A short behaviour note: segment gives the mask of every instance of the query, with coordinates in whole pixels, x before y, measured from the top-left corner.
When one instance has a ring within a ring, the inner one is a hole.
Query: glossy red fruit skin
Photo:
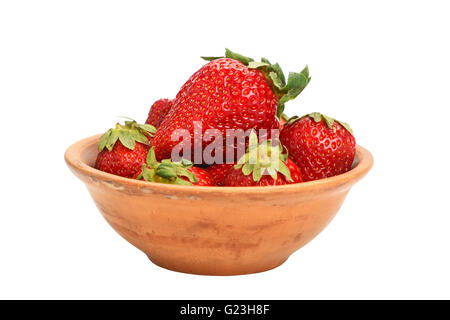
[[[291,160],[287,159],[285,163],[288,168],[289,168],[293,182],[287,181],[284,175],[280,173],[277,174],[277,179],[275,180],[269,175],[264,175],[259,182],[255,182],[251,174],[247,176],[243,174],[241,169],[230,170],[227,175],[225,179],[225,186],[237,187],[242,186],[268,186],[283,185],[302,182],[301,172],[297,165]]]
[[[149,148],[149,146],[136,142],[134,150],[127,149],[118,139],[111,151],[107,150],[106,148],[98,154],[95,164],[95,168],[99,170],[120,176],[130,178],[135,178],[142,171],[142,165],[146,163],[146,159]]]
[[[204,169],[197,167],[192,167],[188,169],[191,172],[197,177],[198,181],[197,183],[193,183],[193,185],[198,186],[213,186],[215,185],[213,180],[209,173]],[[183,180],[189,181],[186,177],[182,177]]]
[[[145,123],[148,124],[152,125],[156,128],[158,128],[163,121],[167,114],[170,110],[172,106],[173,101],[169,99],[160,99],[155,102],[151,107],[149,111],[148,117]]]
[[[194,121],[198,121],[202,126],[202,134],[208,129],[218,129],[225,139],[226,129],[269,129],[274,127],[274,121],[277,121],[276,115],[278,98],[274,94],[262,71],[255,69],[250,69],[240,62],[229,58],[223,58],[209,62],[194,74],[190,78],[182,87],[173,101],[173,105],[154,137],[153,144],[155,148],[156,158],[161,159],[170,158],[172,149],[179,141],[171,141],[171,134],[178,129],[187,129],[191,135],[191,148],[193,147]],[[203,149],[209,142],[203,141]]]
[[[235,164],[216,164],[207,168],[206,171],[209,173],[213,180],[215,185],[218,186],[223,186],[225,183],[225,179],[228,173]]]
[[[299,167],[302,173],[302,177],[304,181],[308,181],[320,179],[333,176],[344,173],[350,170],[355,156],[356,149],[356,145],[354,136],[335,120],[331,129],[329,128],[323,119],[319,122],[315,122],[311,117],[304,117],[292,123],[286,124],[280,134],[280,141],[288,150],[289,156]]]

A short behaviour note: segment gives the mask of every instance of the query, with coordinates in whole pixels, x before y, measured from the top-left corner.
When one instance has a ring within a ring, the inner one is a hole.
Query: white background
[[[449,122],[450,114],[450,81],[449,4],[445,1],[127,1],[23,1],[0,1],[0,115],[1,119],[0,298],[99,298],[206,299],[393,298],[450,298]],[[281,267],[261,274],[230,277],[208,277],[182,274],[164,270],[150,263],[147,257],[117,235],[101,217],[83,184],[70,173],[63,160],[63,152],[73,142],[109,129],[122,114],[144,121],[152,101],[162,97],[174,97],[181,86],[203,63],[199,55],[221,55],[225,47],[253,57],[264,57],[280,62],[285,71],[299,71],[308,63],[313,80],[299,98],[286,107],[289,115],[320,111],[350,123],[355,131],[357,142],[373,152],[375,164],[368,176],[355,186],[335,219],[317,238],[296,253]]]

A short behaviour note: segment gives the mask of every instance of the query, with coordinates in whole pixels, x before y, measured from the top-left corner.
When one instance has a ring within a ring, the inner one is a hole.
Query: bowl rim
[[[348,185],[352,185],[361,179],[370,170],[373,165],[373,157],[368,150],[356,144],[356,157],[357,161],[353,168],[347,172],[342,174],[317,180],[293,184],[275,186],[253,187],[199,186],[185,186],[151,182],[126,178],[101,171],[82,161],[81,155],[87,149],[97,144],[102,134],[97,134],[78,141],[69,146],[64,155],[65,160],[70,169],[86,177],[93,177],[97,180],[102,181],[129,188],[142,189],[144,188],[157,189],[162,192],[173,193],[179,192],[206,193],[224,193],[239,194],[243,193],[248,194],[258,194],[296,192],[294,193],[316,190],[317,188],[324,189],[334,189],[339,186]]]

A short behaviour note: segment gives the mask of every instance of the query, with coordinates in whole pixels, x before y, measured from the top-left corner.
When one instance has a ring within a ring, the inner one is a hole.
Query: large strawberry
[[[148,117],[145,123],[148,124],[152,125],[156,128],[158,128],[164,119],[167,114],[170,110],[172,106],[172,100],[168,99],[160,99],[155,102],[151,107],[148,114]]]
[[[152,125],[140,124],[133,120],[125,121],[125,125],[118,124],[113,128],[108,130],[101,138],[98,145],[98,149],[99,153],[96,159],[95,168],[105,172],[125,177],[131,178],[141,171],[142,165],[145,161],[149,148],[150,143],[149,138],[153,135],[156,130]]]
[[[206,170],[198,167],[194,167],[192,163],[189,160],[183,159],[179,162],[173,162],[169,159],[166,159],[159,162],[156,159],[154,151],[154,146],[149,151],[146,157],[146,162],[142,167],[141,173],[134,178],[146,181],[171,184],[184,185],[209,186],[214,186],[213,180]]]
[[[301,171],[293,161],[288,158],[287,153],[283,153],[283,148],[281,145],[273,146],[272,141],[268,140],[258,144],[258,139],[253,130],[250,135],[248,151],[226,175],[224,186],[263,186],[282,185],[302,182]]]
[[[312,113],[301,118],[295,117],[291,118],[280,133],[280,141],[289,150],[289,157],[301,168],[303,181],[315,180],[340,174],[350,170],[355,156],[355,139],[351,129],[348,124],[333,119],[319,113]]]
[[[287,82],[279,65],[270,63],[267,59],[262,58],[260,62],[256,62],[252,59],[232,52],[227,49],[224,57],[207,57],[203,59],[210,61],[196,72],[182,87],[173,101],[173,105],[157,132],[153,141],[157,158],[161,159],[170,158],[174,146],[178,144],[181,139],[171,140],[172,134],[184,129],[190,134],[190,141],[183,141],[193,152],[194,146],[194,130],[198,139],[195,143],[200,145],[202,152],[209,142],[202,138],[204,132],[208,129],[217,129],[222,135],[224,147],[226,142],[227,129],[241,129],[245,131],[252,129],[266,129],[279,128],[278,118],[281,114],[287,101],[295,98],[306,86],[310,80],[308,68],[306,66],[301,73],[290,73]],[[187,158],[194,159],[189,155],[183,155]],[[199,125],[194,127],[194,121]]]

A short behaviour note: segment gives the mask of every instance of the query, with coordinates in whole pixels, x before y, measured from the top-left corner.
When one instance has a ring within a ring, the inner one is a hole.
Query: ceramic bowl
[[[85,183],[98,208],[108,223],[124,238],[147,255],[151,261],[160,266],[171,270],[188,273],[208,275],[232,275],[254,273],[271,269],[280,265],[294,252],[310,241],[325,228],[338,211],[351,187],[369,171],[373,162],[371,154],[364,148],[357,146],[356,157],[353,168],[349,172],[333,177],[310,182],[272,187],[203,187],[160,184],[124,178],[103,172],[93,168],[97,153],[97,144],[101,135],[97,135],[80,141],[69,147],[65,154],[65,159],[72,172]]]

